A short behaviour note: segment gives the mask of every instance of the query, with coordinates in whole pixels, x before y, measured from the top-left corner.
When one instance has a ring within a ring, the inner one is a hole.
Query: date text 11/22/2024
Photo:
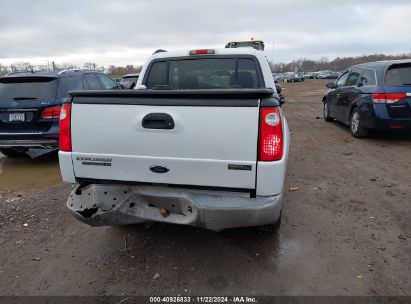
[[[169,297],[150,297],[150,303],[257,303],[257,299],[255,297],[239,296],[228,297],[224,296],[198,296],[194,297],[186,296],[174,296]]]

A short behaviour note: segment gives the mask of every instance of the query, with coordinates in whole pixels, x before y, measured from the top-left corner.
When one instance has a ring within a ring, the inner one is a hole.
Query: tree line
[[[301,59],[295,60],[291,62],[287,63],[270,63],[271,68],[273,72],[314,72],[322,70],[330,70],[338,72],[343,71],[348,68],[354,65],[368,62],[386,60],[407,59],[411,59],[411,53],[408,54],[394,55],[374,54],[372,55],[366,55],[355,57],[338,57],[330,61],[327,57],[323,57],[319,60]]]
[[[121,78],[123,75],[128,74],[136,73],[140,73],[142,69],[142,65],[136,66],[133,65],[119,66],[110,65],[107,69],[106,72],[108,74],[112,77],[115,78]]]
[[[34,65],[29,62],[18,62],[8,65],[4,65],[0,63],[0,77],[12,72],[25,71],[54,71],[58,72],[60,71],[74,69],[97,70],[104,72],[108,74],[114,78],[119,78],[126,74],[134,73],[138,73],[142,70],[142,65],[135,66],[133,65],[119,66],[111,65],[107,68],[100,66],[95,63],[91,62],[85,62],[82,66],[70,63],[63,63],[59,64],[52,61],[46,64],[38,65]]]
[[[313,72],[323,70],[342,71],[354,65],[367,62],[384,60],[405,59],[411,59],[411,53],[407,54],[395,55],[376,54],[353,57],[338,57],[330,61],[327,57],[323,57],[319,60],[301,59],[286,63],[283,62],[275,63],[270,62],[271,70],[274,72]],[[64,63],[58,64],[53,61],[40,65],[31,65],[30,62],[18,62],[7,66],[0,63],[0,77],[10,72],[23,71],[38,71],[45,70],[60,71],[70,69],[90,69],[103,71],[114,78],[119,78],[125,74],[138,73],[142,70],[142,65],[132,65],[120,66],[110,65],[106,68],[95,63],[91,62],[86,62],[81,66],[69,63]]]

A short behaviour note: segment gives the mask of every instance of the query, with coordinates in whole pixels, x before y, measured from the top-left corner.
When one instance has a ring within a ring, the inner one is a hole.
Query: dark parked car
[[[119,85],[107,75],[98,71],[82,70],[68,70],[57,73],[49,71],[45,72],[24,72],[12,73],[0,78],[0,151],[7,156],[15,157],[24,153],[30,148],[59,148],[59,119],[62,102],[70,90],[91,90],[118,89]]]
[[[125,89],[133,89],[135,86],[139,77],[139,73],[134,73],[136,74],[127,74],[123,76],[122,77],[119,84],[120,84],[121,87]]]
[[[332,72],[328,74],[328,79],[339,79],[337,78],[341,75],[337,72]]]
[[[304,81],[304,78],[297,73],[288,73],[285,78],[286,81],[289,82],[300,82]]]
[[[400,129],[411,128],[411,60],[394,60],[390,61],[373,62],[357,65],[352,67],[340,76],[335,83],[328,83],[326,87],[330,89],[323,98],[324,110],[324,117],[326,121],[333,121],[334,119],[350,126],[351,133],[355,137],[365,137],[370,129]]]

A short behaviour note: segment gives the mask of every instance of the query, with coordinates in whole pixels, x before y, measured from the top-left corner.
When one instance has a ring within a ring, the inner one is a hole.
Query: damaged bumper
[[[276,222],[280,214],[283,195],[281,194],[274,196],[250,198],[249,193],[201,190],[192,190],[177,188],[154,186],[101,185],[95,184],[82,188],[76,187],[71,193],[67,202],[67,206],[77,219],[92,226],[125,225],[153,221],[196,226],[218,231],[229,228],[264,225]]]

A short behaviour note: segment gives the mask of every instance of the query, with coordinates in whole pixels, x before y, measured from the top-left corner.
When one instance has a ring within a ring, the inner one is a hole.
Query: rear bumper
[[[411,118],[391,118],[387,111],[386,104],[367,104],[360,108],[361,120],[365,128],[372,129],[393,129],[398,128],[411,129]]]
[[[51,139],[47,139],[19,140],[4,140],[0,138],[0,148],[56,148],[60,145],[58,140]]]
[[[365,128],[372,129],[382,129],[380,130],[389,129],[411,129],[411,119],[398,119],[386,118],[388,119],[379,118],[374,115],[362,115],[362,122]]]
[[[0,129],[0,147],[7,148],[59,148],[59,122],[54,120],[51,126],[47,131],[34,131],[29,129],[16,132],[12,132],[5,130]]]
[[[364,127],[371,129],[382,129],[380,130],[387,129],[411,129],[411,121],[409,120],[393,119],[381,120],[383,119],[374,118],[364,122]]]
[[[196,190],[156,186],[99,185],[95,184],[84,188],[79,191],[77,187],[72,191],[66,205],[77,219],[92,226],[124,225],[152,221],[188,225],[206,228],[211,230],[218,231],[229,228],[255,226],[274,223],[279,218],[283,199],[283,193],[273,196],[250,198],[248,193],[201,190]]]

